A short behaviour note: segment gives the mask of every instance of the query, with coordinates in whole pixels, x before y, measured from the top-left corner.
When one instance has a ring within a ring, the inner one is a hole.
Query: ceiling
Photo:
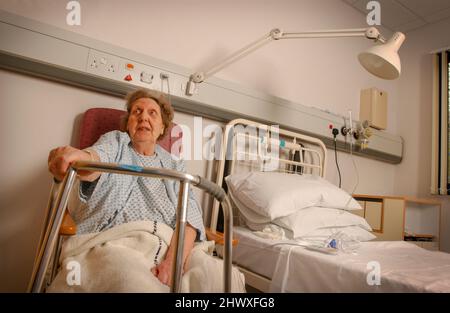
[[[378,0],[381,7],[381,24],[392,31],[400,31],[406,33],[418,29],[445,19],[450,18],[450,0]],[[371,0],[342,0],[357,10],[365,15],[370,11],[366,9],[366,4]]]

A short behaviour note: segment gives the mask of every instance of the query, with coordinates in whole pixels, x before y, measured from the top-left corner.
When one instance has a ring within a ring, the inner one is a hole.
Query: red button
[[[132,79],[131,75],[129,74],[123,79],[126,81],[131,81]]]

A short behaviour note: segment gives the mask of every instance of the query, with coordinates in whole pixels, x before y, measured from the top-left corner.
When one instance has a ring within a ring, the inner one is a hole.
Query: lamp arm
[[[324,38],[347,37],[363,37],[384,43],[385,39],[381,35],[379,31],[374,27],[368,28],[345,29],[331,30],[308,31],[300,32],[283,32],[279,39],[288,39],[311,38]]]
[[[225,67],[233,63],[254,51],[258,49],[262,46],[268,43],[272,40],[277,39],[282,34],[281,30],[277,29],[272,29],[270,32],[257,40],[247,45],[216,64],[212,67],[207,70],[203,71],[197,72],[191,75],[190,78],[194,83],[201,83],[207,78],[213,75]]]
[[[345,29],[331,30],[308,31],[302,32],[283,32],[277,28],[272,29],[269,33],[242,48],[205,71],[200,71],[190,75],[186,90],[186,95],[194,95],[195,83],[201,83],[207,78],[213,75],[227,66],[235,62],[273,40],[288,39],[315,38],[355,37],[365,37],[368,39],[372,39],[376,42],[380,42],[385,43],[386,41],[375,27],[368,28]]]

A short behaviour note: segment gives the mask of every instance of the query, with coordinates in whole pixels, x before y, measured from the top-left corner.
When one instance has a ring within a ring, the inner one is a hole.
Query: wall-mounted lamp
[[[394,33],[391,39],[386,40],[375,27],[368,28],[331,30],[300,32],[283,32],[279,29],[275,28],[263,37],[253,42],[234,53],[219,63],[206,70],[192,74],[189,79],[186,90],[186,94],[190,96],[194,94],[195,84],[200,83],[217,72],[247,55],[273,40],[286,39],[315,38],[354,37],[366,37],[382,44],[371,47],[367,51],[360,53],[358,57],[360,62],[365,69],[376,76],[385,79],[394,79],[400,76],[401,70],[401,66],[398,51],[405,38],[405,34],[398,32]]]

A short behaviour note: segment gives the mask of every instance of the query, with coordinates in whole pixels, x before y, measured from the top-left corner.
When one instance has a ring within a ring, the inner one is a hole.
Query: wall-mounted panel
[[[38,22],[0,10],[0,67],[31,74],[66,83],[120,96],[137,87],[145,87],[159,90],[170,91],[175,109],[180,111],[226,121],[236,118],[247,118],[271,124],[277,124],[285,128],[321,138],[330,149],[335,146],[329,127],[329,123],[340,129],[344,124],[345,118],[322,110],[309,107],[249,89],[228,81],[212,78],[198,86],[198,93],[192,96],[186,96],[184,90],[191,71],[185,68],[81,35]],[[403,142],[401,137],[387,132],[374,130],[367,149],[361,151],[358,145],[354,154],[391,163],[398,163],[402,160]],[[340,135],[337,145],[339,150],[348,152],[348,144]]]

